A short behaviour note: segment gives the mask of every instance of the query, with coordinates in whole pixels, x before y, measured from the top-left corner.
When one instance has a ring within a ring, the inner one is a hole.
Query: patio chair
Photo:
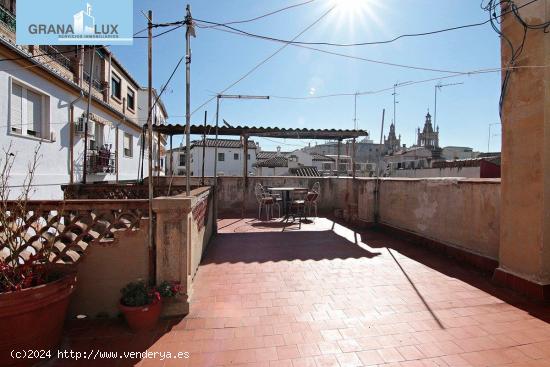
[[[259,207],[258,215],[258,219],[261,220],[261,216],[262,208],[265,208],[266,217],[266,221],[270,221],[270,209],[272,214],[274,205],[277,205],[279,209],[279,216],[280,214],[280,207],[274,198],[266,194],[261,184],[256,184],[255,189],[255,196],[257,200]]]
[[[311,216],[311,211],[313,207],[315,216],[316,217],[318,217],[317,201],[318,201],[320,194],[320,184],[319,182],[315,182],[312,188],[308,193],[305,198],[305,205],[307,210],[308,216]]]
[[[259,184],[262,188],[265,197],[271,197],[274,201],[272,206],[271,207],[271,215],[272,219],[274,216],[274,212],[273,207],[276,206],[278,210],[278,217],[281,217],[281,204],[283,200],[280,194],[273,193],[268,191],[263,185]]]
[[[292,198],[288,204],[288,215],[286,219],[288,221],[291,216],[293,219],[293,223],[296,218],[298,218],[299,228],[301,228],[302,219],[306,218],[305,217],[306,207],[306,203],[304,195],[297,196],[297,194],[293,194]]]

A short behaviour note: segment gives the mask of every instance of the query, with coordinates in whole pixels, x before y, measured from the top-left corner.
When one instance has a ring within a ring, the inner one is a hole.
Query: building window
[[[111,83],[111,96],[119,100],[121,99],[121,81],[120,77],[113,73]]]
[[[123,142],[123,148],[124,156],[127,157],[131,158],[133,155],[133,136],[127,133],[124,133]]]
[[[97,150],[103,147],[104,135],[104,126],[101,124],[96,122],[94,125],[95,127],[94,136],[90,138],[90,150]]]
[[[218,153],[218,161],[223,162],[221,161],[225,161],[225,153]]]
[[[127,95],[127,107],[132,111],[136,110],[135,109],[135,92],[132,90],[128,88]]]
[[[247,154],[247,159],[250,160],[251,159],[251,155],[249,154]]]
[[[234,153],[234,160],[239,160],[239,154],[238,153]]]
[[[12,83],[11,99],[10,104],[10,126],[11,132],[23,135],[33,136],[40,138],[48,138],[48,105],[49,97],[18,84]]]
[[[184,154],[180,154],[179,157],[179,166],[186,166],[186,155]]]

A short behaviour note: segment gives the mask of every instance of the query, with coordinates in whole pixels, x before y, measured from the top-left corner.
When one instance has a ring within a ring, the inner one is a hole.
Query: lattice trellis
[[[68,185],[63,187],[65,199],[143,199],[148,199],[148,186],[140,184],[108,184],[106,185],[98,184],[92,185]],[[170,193],[169,197],[185,193],[186,191],[186,186],[171,186],[169,191],[168,186],[154,186],[154,197],[166,196]]]
[[[20,209],[13,207],[8,209],[3,215],[3,224],[0,224],[0,258],[7,262],[17,259],[25,260],[34,255],[46,255],[51,263],[66,264],[73,264],[79,261],[87,247],[92,244],[105,245],[110,245],[116,242],[118,232],[139,230],[141,218],[147,214],[147,205],[143,203],[126,206],[113,202],[110,209],[102,205],[95,207],[93,200],[86,203],[79,201],[75,209],[75,202],[69,205],[65,202],[49,203],[58,205],[29,205],[23,216]]]

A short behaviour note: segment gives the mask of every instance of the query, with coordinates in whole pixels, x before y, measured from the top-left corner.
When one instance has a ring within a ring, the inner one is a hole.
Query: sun
[[[361,11],[363,7],[367,6],[369,1],[370,0],[333,0],[333,3],[337,6],[336,10],[340,12],[347,13],[356,13]]]
[[[342,26],[347,26],[352,32],[357,29],[355,27],[364,28],[370,24],[374,24],[380,27],[382,23],[380,16],[380,11],[383,6],[380,0],[332,0],[330,3],[334,8],[333,12],[337,18],[337,22]]]

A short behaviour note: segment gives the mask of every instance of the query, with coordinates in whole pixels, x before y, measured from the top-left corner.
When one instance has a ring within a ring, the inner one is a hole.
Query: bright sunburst
[[[381,26],[382,22],[379,16],[379,11],[381,7],[381,0],[332,0],[331,3],[336,6],[333,12],[338,18],[338,24],[341,26],[346,26],[353,32],[354,28],[358,26],[362,28],[372,23],[376,26]]]

